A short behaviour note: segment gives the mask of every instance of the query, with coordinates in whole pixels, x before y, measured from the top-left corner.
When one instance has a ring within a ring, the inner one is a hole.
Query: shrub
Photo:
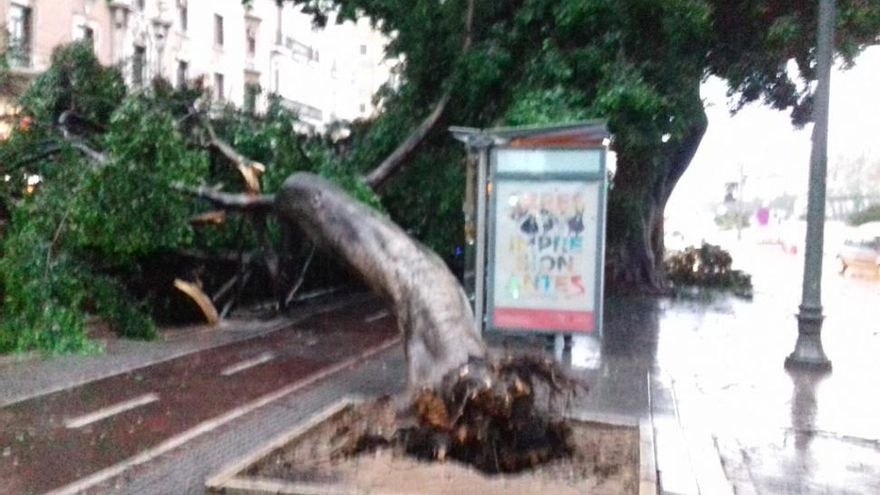
[[[668,256],[665,262],[665,267],[670,281],[677,287],[693,287],[731,290],[734,294],[744,297],[750,298],[752,294],[751,276],[741,271],[732,269],[732,258],[730,254],[719,246],[703,243],[699,248],[692,246]]]
[[[874,204],[864,210],[853,214],[848,217],[847,221],[850,225],[857,226],[870,222],[875,222],[880,221],[880,204]]]

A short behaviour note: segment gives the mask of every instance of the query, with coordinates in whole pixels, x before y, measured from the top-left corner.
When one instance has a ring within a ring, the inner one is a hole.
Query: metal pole
[[[823,253],[827,164],[827,142],[831,67],[832,63],[835,14],[835,0],[819,0],[819,18],[817,59],[818,81],[814,103],[814,122],[809,180],[808,207],[802,300],[797,317],[798,321],[798,337],[794,351],[785,360],[785,368],[805,368],[828,372],[831,368],[831,362],[826,356],[822,347],[821,334],[823,319],[821,300],[821,284]]]
[[[489,151],[489,146],[481,146],[478,150],[479,156],[477,172],[477,197],[476,242],[475,305],[474,309],[478,332],[482,336],[484,327],[485,284],[486,262],[486,248],[487,234],[486,230],[488,157]]]
[[[464,261],[463,284],[467,295],[472,304],[472,309],[475,301],[475,264],[476,258],[475,254],[476,238],[476,197],[477,157],[473,150],[468,149],[466,160],[466,180],[465,197],[463,205],[464,221]]]

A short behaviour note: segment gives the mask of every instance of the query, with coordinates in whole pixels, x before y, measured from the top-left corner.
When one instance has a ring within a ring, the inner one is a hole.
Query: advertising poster
[[[573,332],[593,332],[596,327],[595,317],[597,264],[597,237],[600,182],[576,181],[542,181],[505,179],[496,182],[496,197],[492,315],[492,326],[496,328]]]

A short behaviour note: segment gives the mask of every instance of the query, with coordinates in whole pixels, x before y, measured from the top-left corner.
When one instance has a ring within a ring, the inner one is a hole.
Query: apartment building
[[[0,0],[0,16],[6,19],[8,34],[6,44],[9,61],[17,74],[35,74],[47,68],[53,47],[82,38],[90,39],[101,62],[119,66],[130,86],[135,89],[146,86],[153,77],[162,76],[177,86],[200,76],[214,101],[256,111],[265,109],[270,92],[279,95],[286,106],[296,110],[310,129],[319,130],[335,120],[369,117],[378,110],[372,95],[389,79],[393,63],[384,58],[385,38],[371,27],[367,19],[339,24],[331,21],[325,29],[316,29],[307,15],[288,3],[279,6],[275,0],[253,0],[244,6],[240,0]]]

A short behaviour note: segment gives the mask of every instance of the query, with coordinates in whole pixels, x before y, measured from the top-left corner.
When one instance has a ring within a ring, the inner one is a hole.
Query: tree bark
[[[361,275],[367,284],[390,303],[404,337],[410,389],[436,384],[450,371],[468,362],[470,358],[484,358],[486,350],[476,330],[473,314],[463,290],[442,259],[406,234],[401,228],[365,205],[355,200],[331,183],[313,174],[297,173],[288,178],[277,196],[276,211],[281,221],[296,225],[316,244],[334,253]]]
[[[659,173],[654,172],[654,167],[637,161],[630,161],[626,155],[618,156],[618,167],[611,196],[609,212],[609,245],[606,272],[607,285],[611,290],[620,292],[659,293],[667,289],[663,261],[665,252],[664,239],[664,214],[666,205],[674,188],[691,162],[708,127],[708,120],[701,105],[690,128],[682,139],[669,145],[658,160]]]

